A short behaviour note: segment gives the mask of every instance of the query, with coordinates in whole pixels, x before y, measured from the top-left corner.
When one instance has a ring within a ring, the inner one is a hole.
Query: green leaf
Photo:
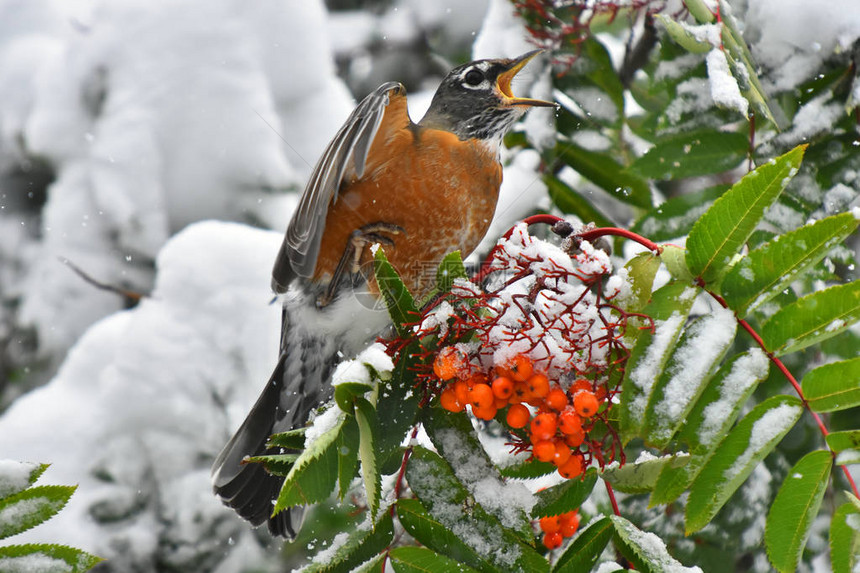
[[[665,27],[666,31],[673,40],[687,51],[697,54],[703,54],[708,52],[714,47],[710,43],[699,38],[693,34],[691,30],[683,26],[678,22],[667,16],[662,14],[656,14],[657,20]]]
[[[708,282],[712,282],[721,275],[735,254],[739,251],[767,210],[773,203],[796,172],[801,162],[805,146],[799,146],[782,156],[763,165],[745,176],[728,191],[715,201],[713,205],[694,225],[686,242],[688,266],[693,274]]]
[[[438,267],[436,275],[436,290],[440,293],[446,293],[450,291],[456,278],[461,278],[465,279],[469,276],[466,271],[462,260],[460,251],[453,251],[445,256]]]
[[[76,486],[45,485],[29,488],[0,500],[0,540],[27,530],[51,518],[64,507],[75,490]]]
[[[341,410],[347,413],[352,413],[354,409],[354,402],[358,397],[362,397],[368,392],[374,389],[372,386],[359,382],[340,382],[334,388],[334,398],[337,405]]]
[[[417,366],[422,359],[422,348],[418,342],[413,340],[400,354],[389,382],[381,386],[376,405],[377,411],[385,414],[379,418],[379,428],[377,457],[382,467],[387,468],[386,464],[395,463],[399,466],[402,450],[401,445],[408,430],[416,423],[420,393],[415,391]],[[395,455],[398,459],[394,460]]]
[[[345,420],[342,430],[339,434],[337,444],[338,466],[338,497],[342,501],[348,492],[354,476],[355,476],[358,463],[359,441],[359,427],[354,417],[350,417]]]
[[[335,488],[338,477],[338,454],[337,449],[338,439],[345,420],[345,415],[338,409],[337,421],[332,427],[312,441],[308,448],[303,451],[285,479],[273,510],[273,515],[289,507],[317,503],[327,498]]]
[[[802,273],[821,260],[831,250],[857,229],[859,221],[852,213],[844,213],[826,218],[783,235],[749,253],[728,271],[721,285],[722,294],[732,309],[742,317],[783,290]]]
[[[552,201],[563,213],[577,216],[584,222],[592,222],[601,227],[612,227],[616,224],[599,210],[593,204],[555,176],[547,174],[543,179],[547,187],[549,195]]]
[[[856,567],[860,562],[860,530],[856,525],[860,518],[860,511],[853,503],[849,502],[840,506],[834,513],[830,528],[830,557],[833,573],[851,573],[856,571]],[[853,522],[853,527],[849,522],[850,518]]]
[[[433,518],[456,535],[483,559],[502,571],[512,571],[516,570],[542,572],[549,570],[547,561],[530,546],[522,542],[518,534],[504,527],[478,503],[474,500],[457,478],[448,463],[438,455],[425,448],[415,446],[406,471],[407,480],[412,490]]]
[[[51,571],[60,570],[72,573],[82,573],[89,570],[104,559],[90,554],[78,549],[58,544],[24,544],[0,547],[0,559],[5,571],[32,571],[34,561],[50,568]],[[45,563],[46,560],[54,560],[65,563],[63,567],[55,563]]]
[[[608,154],[589,150],[579,146],[572,142],[564,142],[557,145],[557,156],[581,175],[605,191],[618,200],[640,208],[650,208],[652,204],[651,190],[646,180],[637,175],[626,170]]]
[[[811,451],[798,461],[788,473],[771,507],[766,520],[765,541],[768,557],[775,568],[781,572],[795,572],[814,520],[818,513],[829,479],[832,462],[830,451]]]
[[[560,515],[579,508],[592,492],[597,479],[597,471],[590,467],[580,479],[570,479],[536,493],[537,502],[531,512],[532,518]]]
[[[392,542],[394,535],[393,521],[390,513],[386,511],[382,515],[379,521],[373,527],[361,526],[354,528],[348,533],[345,542],[339,545],[332,555],[322,562],[312,562],[308,567],[301,569],[307,573],[348,573],[377,554],[385,550]]]
[[[803,407],[799,400],[793,396],[777,395],[763,401],[741,420],[735,428],[722,440],[715,453],[707,463],[691,486],[686,509],[686,534],[695,532],[707,525],[729,498],[746,479],[757,465],[796,423],[803,411]]]
[[[656,484],[659,476],[666,467],[681,467],[687,464],[690,458],[689,454],[677,454],[651,458],[640,462],[630,463],[604,471],[601,477],[610,483],[615,490],[625,493],[645,493],[651,491]]]
[[[860,280],[849,283],[830,287],[801,298],[777,311],[761,328],[760,333],[767,349],[779,356],[791,353],[830,338],[845,330],[860,319]]]
[[[426,548],[405,546],[393,549],[389,554],[391,564],[395,572],[400,573],[468,573],[476,570],[434,552]]]
[[[624,266],[627,270],[631,293],[629,297],[622,302],[626,312],[638,312],[643,308],[651,297],[654,278],[660,266],[661,259],[649,251],[633,256]]]
[[[381,489],[381,480],[376,457],[376,449],[378,429],[377,414],[373,406],[365,398],[357,398],[355,402],[355,414],[359,429],[359,452],[368,505],[371,515],[376,515],[379,508]]]
[[[375,268],[375,277],[381,293],[385,301],[393,323],[400,336],[406,336],[410,335],[410,329],[404,325],[415,321],[417,312],[415,301],[402,281],[397,272],[387,259],[382,248],[378,248],[374,256]]]
[[[527,479],[532,479],[553,473],[558,469],[550,462],[541,462],[534,459],[499,469],[501,474],[504,478]]]
[[[44,472],[51,465],[26,462],[21,462],[10,460],[0,461],[0,500],[23,491],[34,483]]]
[[[860,405],[860,357],[843,361],[826,364],[807,373],[804,377],[801,384],[804,395],[813,411],[820,412],[828,412],[851,408]]]
[[[826,441],[829,449],[832,451],[837,453],[844,450],[860,449],[860,430],[848,430],[844,431],[831,432],[826,437]]]
[[[609,517],[615,526],[616,536],[616,545],[619,550],[635,567],[636,571],[643,573],[663,573],[667,571],[680,571],[684,569],[682,565],[669,554],[663,541],[655,534],[642,531],[629,521],[619,516],[613,515]]]
[[[735,337],[737,323],[732,312],[718,307],[710,313],[694,321],[684,332],[665,368],[654,385],[646,408],[644,424],[645,442],[661,449],[667,445],[683,423],[701,393],[705,388],[717,364],[721,361]]]
[[[518,533],[522,540],[531,542],[533,534],[529,519],[524,507],[516,502],[531,497],[526,487],[519,482],[504,482],[499,472],[486,453],[469,419],[464,413],[454,414],[439,408],[431,408],[424,426],[431,440],[438,451],[453,470],[458,480],[487,512],[497,518],[502,525]]]
[[[661,140],[631,165],[630,170],[644,177],[656,179],[675,179],[719,173],[735,168],[747,157],[749,142],[746,135],[740,133],[709,130],[707,131],[687,132]]]
[[[491,573],[497,570],[484,560],[479,557],[476,552],[463,542],[461,538],[432,518],[418,500],[406,499],[400,499],[397,504],[398,517],[405,530],[419,542],[434,551],[483,572]]]
[[[690,309],[699,290],[679,282],[672,282],[652,293],[652,300],[642,312],[654,320],[654,332],[644,331],[640,334],[629,358],[622,386],[620,421],[622,432],[625,436],[625,441],[639,434],[647,405],[651,396],[655,380],[663,369],[680,334]]]
[[[601,554],[615,532],[615,527],[612,521],[606,516],[589,524],[574,540],[565,550],[556,563],[553,569],[553,573],[586,573],[590,572],[599,559]]]
[[[708,5],[702,0],[684,0],[684,4],[696,21],[700,23],[712,23],[715,17]]]
[[[300,454],[296,453],[290,454],[279,454],[252,456],[248,457],[248,463],[262,463],[267,472],[283,476],[287,475],[298,458]]]
[[[652,209],[639,218],[631,228],[631,231],[647,237],[653,241],[666,241],[685,236],[689,233],[696,221],[729,187],[728,185],[718,185],[698,191],[683,194],[672,198]]]
[[[290,430],[286,432],[274,434],[268,439],[267,447],[280,447],[292,450],[304,450],[306,427],[302,427],[296,429]]]

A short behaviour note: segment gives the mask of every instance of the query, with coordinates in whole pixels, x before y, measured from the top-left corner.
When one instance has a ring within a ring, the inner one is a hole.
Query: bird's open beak
[[[544,51],[542,50],[534,50],[510,61],[509,68],[497,76],[497,87],[504,98],[506,103],[510,105],[518,105],[548,107],[555,107],[556,103],[541,100],[515,97],[511,90],[511,83],[514,77],[531,60],[536,56]]]

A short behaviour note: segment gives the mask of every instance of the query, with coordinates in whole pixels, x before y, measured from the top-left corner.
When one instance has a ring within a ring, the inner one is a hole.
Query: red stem
[[[613,489],[611,485],[608,481],[604,480],[604,483],[615,515],[620,517],[621,516],[620,512]]]
[[[766,348],[764,341],[748,322],[736,316],[735,317],[741,327],[748,332],[753,339],[770,360],[782,373],[792,386],[801,400],[804,407],[812,416],[822,435],[825,439],[829,433],[828,429],[817,412],[813,411],[809,405],[798,382],[782,361]],[[857,486],[847,466],[842,465],[842,470],[853,491],[854,495],[860,497]],[[707,293],[723,307],[730,310],[726,301],[719,295],[709,290],[705,289]],[[835,458],[835,453],[831,451],[831,455]],[[700,280],[700,287],[705,285]]]

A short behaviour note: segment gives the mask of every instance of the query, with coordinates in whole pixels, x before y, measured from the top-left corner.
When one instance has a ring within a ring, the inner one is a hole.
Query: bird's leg
[[[360,260],[365,248],[373,244],[378,243],[387,246],[394,246],[394,240],[386,235],[394,235],[405,233],[404,229],[398,225],[382,222],[378,222],[363,226],[353,231],[341,257],[333,273],[330,281],[324,293],[317,298],[317,307],[324,307],[331,303],[334,299],[341,281],[346,274],[355,275],[360,269]]]

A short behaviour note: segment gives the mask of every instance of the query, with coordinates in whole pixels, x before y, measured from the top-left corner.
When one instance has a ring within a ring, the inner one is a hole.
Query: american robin
[[[252,411],[215,461],[212,472],[214,491],[222,500],[255,526],[267,522],[272,535],[294,538],[304,515],[301,507],[271,515],[273,505],[284,479],[267,473],[260,464],[242,464],[244,456],[265,454],[268,436],[304,425],[311,411],[332,394],[328,380],[340,356],[352,356],[382,332],[389,322],[387,313],[356,293],[378,293],[369,265],[372,244],[384,245],[385,253],[413,294],[420,298],[432,288],[433,270],[447,253],[459,249],[464,256],[472,252],[484,236],[493,217],[502,178],[499,150],[503,135],[529,106],[555,106],[550,102],[513,96],[510,81],[540,51],[533,51],[513,59],[478,60],[453,69],[441,83],[424,118],[416,124],[408,118],[405,88],[397,82],[384,83],[358,105],[323,153],[314,170],[293,215],[274,265],[272,287],[283,298],[282,329],[279,362]]]

